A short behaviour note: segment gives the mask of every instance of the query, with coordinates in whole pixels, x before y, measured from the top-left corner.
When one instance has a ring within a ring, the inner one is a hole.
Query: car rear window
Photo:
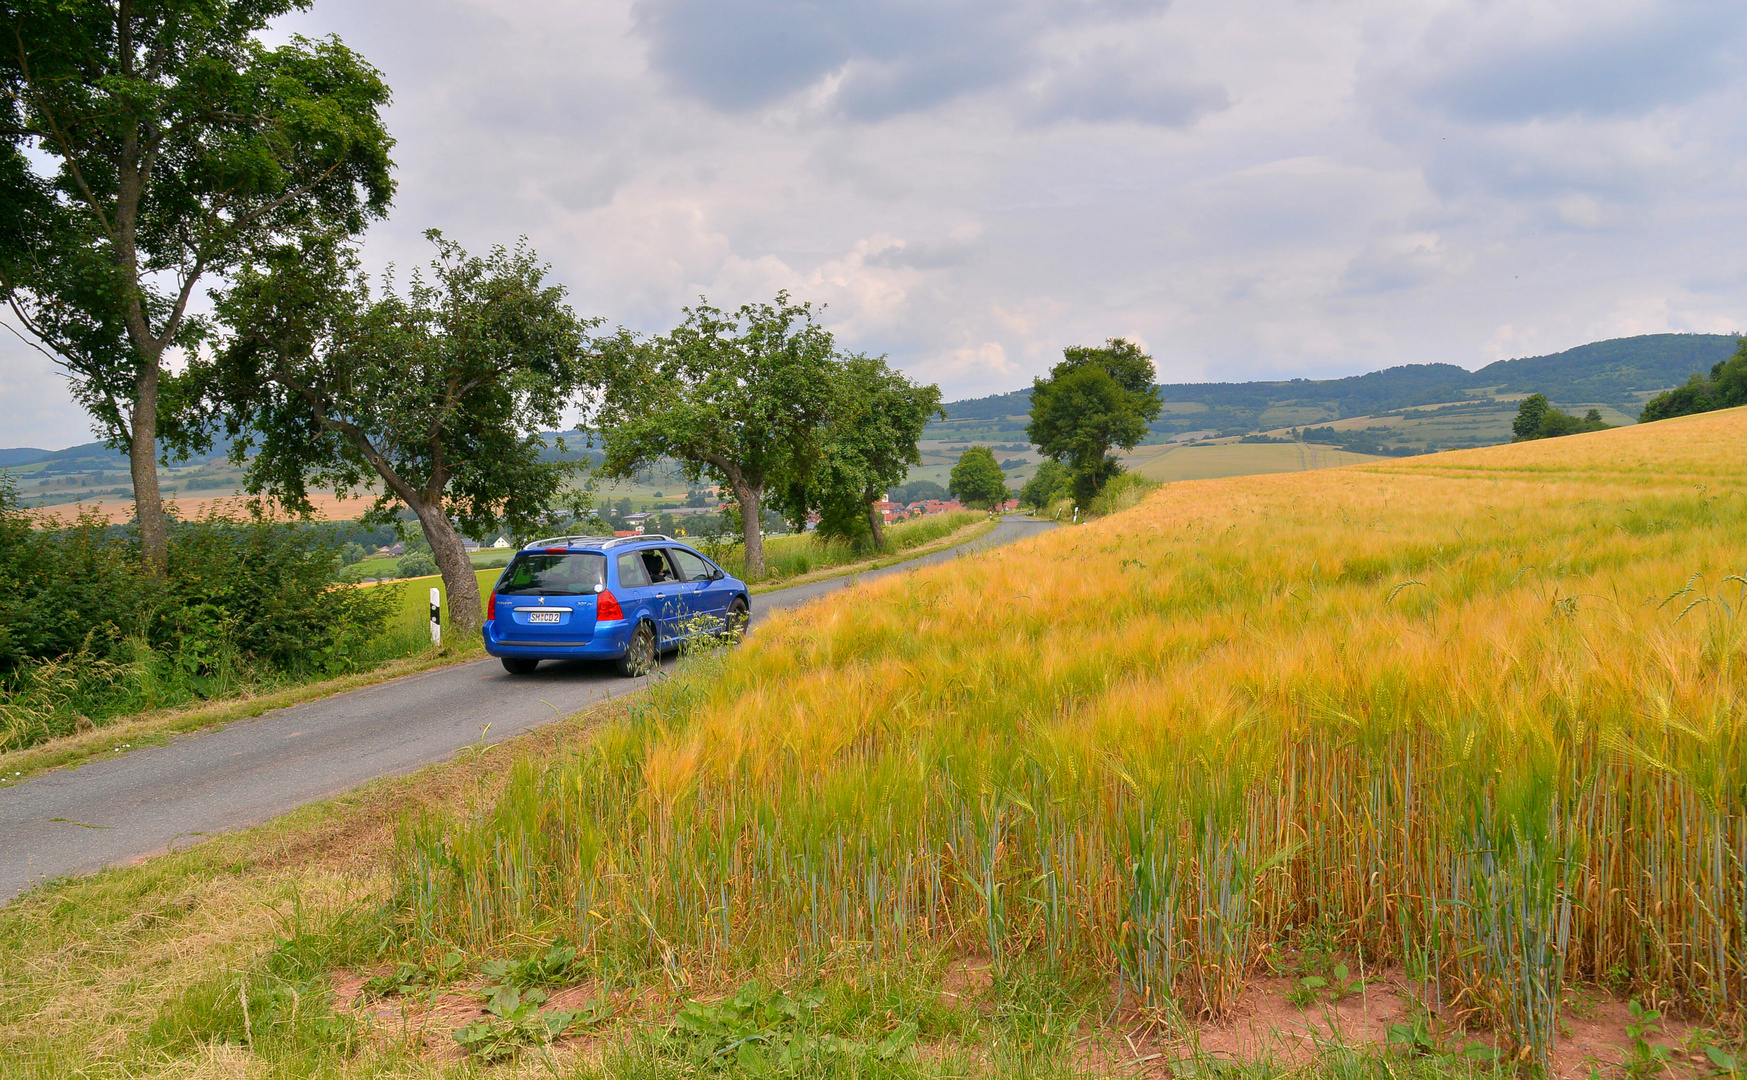
[[[651,585],[651,581],[640,552],[629,552],[617,556],[619,582],[621,587],[632,588]]]
[[[604,583],[605,555],[593,553],[552,554],[548,553],[523,553],[517,555],[507,567],[496,588],[499,595],[577,595],[595,592],[595,586]]]

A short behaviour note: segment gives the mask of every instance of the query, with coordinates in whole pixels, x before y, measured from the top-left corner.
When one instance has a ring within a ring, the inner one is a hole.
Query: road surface
[[[511,738],[606,699],[639,690],[647,681],[620,678],[610,665],[546,663],[533,676],[509,677],[496,659],[487,658],[431,670],[264,714],[257,718],[70,769],[55,770],[0,791],[0,904],[44,880],[88,872],[196,843],[207,835],[248,827],[309,802],[339,794],[370,779],[406,773],[442,761],[467,746]],[[1050,522],[1011,517],[976,541],[870,573],[798,586],[753,597],[753,628],[769,611],[804,603],[864,580],[896,574],[1006,543],[1051,528]]]

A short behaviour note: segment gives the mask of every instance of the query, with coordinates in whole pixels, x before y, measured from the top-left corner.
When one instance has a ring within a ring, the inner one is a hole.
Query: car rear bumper
[[[592,635],[584,639],[561,639],[541,640],[514,636],[515,627],[506,627],[507,634],[501,637],[495,620],[484,623],[483,630],[485,649],[491,656],[539,659],[618,659],[624,655],[633,624],[628,620],[595,621]]]

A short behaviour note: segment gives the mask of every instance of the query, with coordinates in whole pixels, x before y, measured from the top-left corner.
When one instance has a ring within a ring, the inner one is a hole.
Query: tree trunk
[[[762,580],[765,575],[765,565],[762,544],[762,522],[761,491],[745,484],[735,484],[734,488],[740,505],[745,553],[745,566],[746,579],[749,583]]]
[[[136,381],[136,393],[129,434],[129,459],[137,525],[141,536],[142,561],[149,574],[161,578],[167,570],[168,528],[157,474],[156,446],[159,370],[155,358],[142,360],[141,370]]]
[[[482,607],[477,578],[461,540],[440,504],[434,505],[418,505],[413,507],[442,577],[448,601],[450,626],[457,636],[478,634],[482,623]]]
[[[877,498],[869,501],[868,508],[868,517],[874,546],[876,550],[883,550],[885,546],[884,524],[883,513],[876,504],[880,499]]]

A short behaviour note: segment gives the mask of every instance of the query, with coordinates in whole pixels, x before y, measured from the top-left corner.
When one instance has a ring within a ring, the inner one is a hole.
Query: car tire
[[[750,622],[749,607],[745,598],[737,597],[729,604],[725,620],[725,629],[728,636],[732,641],[737,642],[743,639]]]
[[[619,672],[624,676],[634,678],[648,674],[656,668],[658,657],[655,630],[651,623],[644,621],[635,628],[627,644],[625,654],[617,663]]]
[[[521,657],[502,657],[501,661],[504,668],[511,675],[526,675],[531,674],[536,670],[539,660]]]

